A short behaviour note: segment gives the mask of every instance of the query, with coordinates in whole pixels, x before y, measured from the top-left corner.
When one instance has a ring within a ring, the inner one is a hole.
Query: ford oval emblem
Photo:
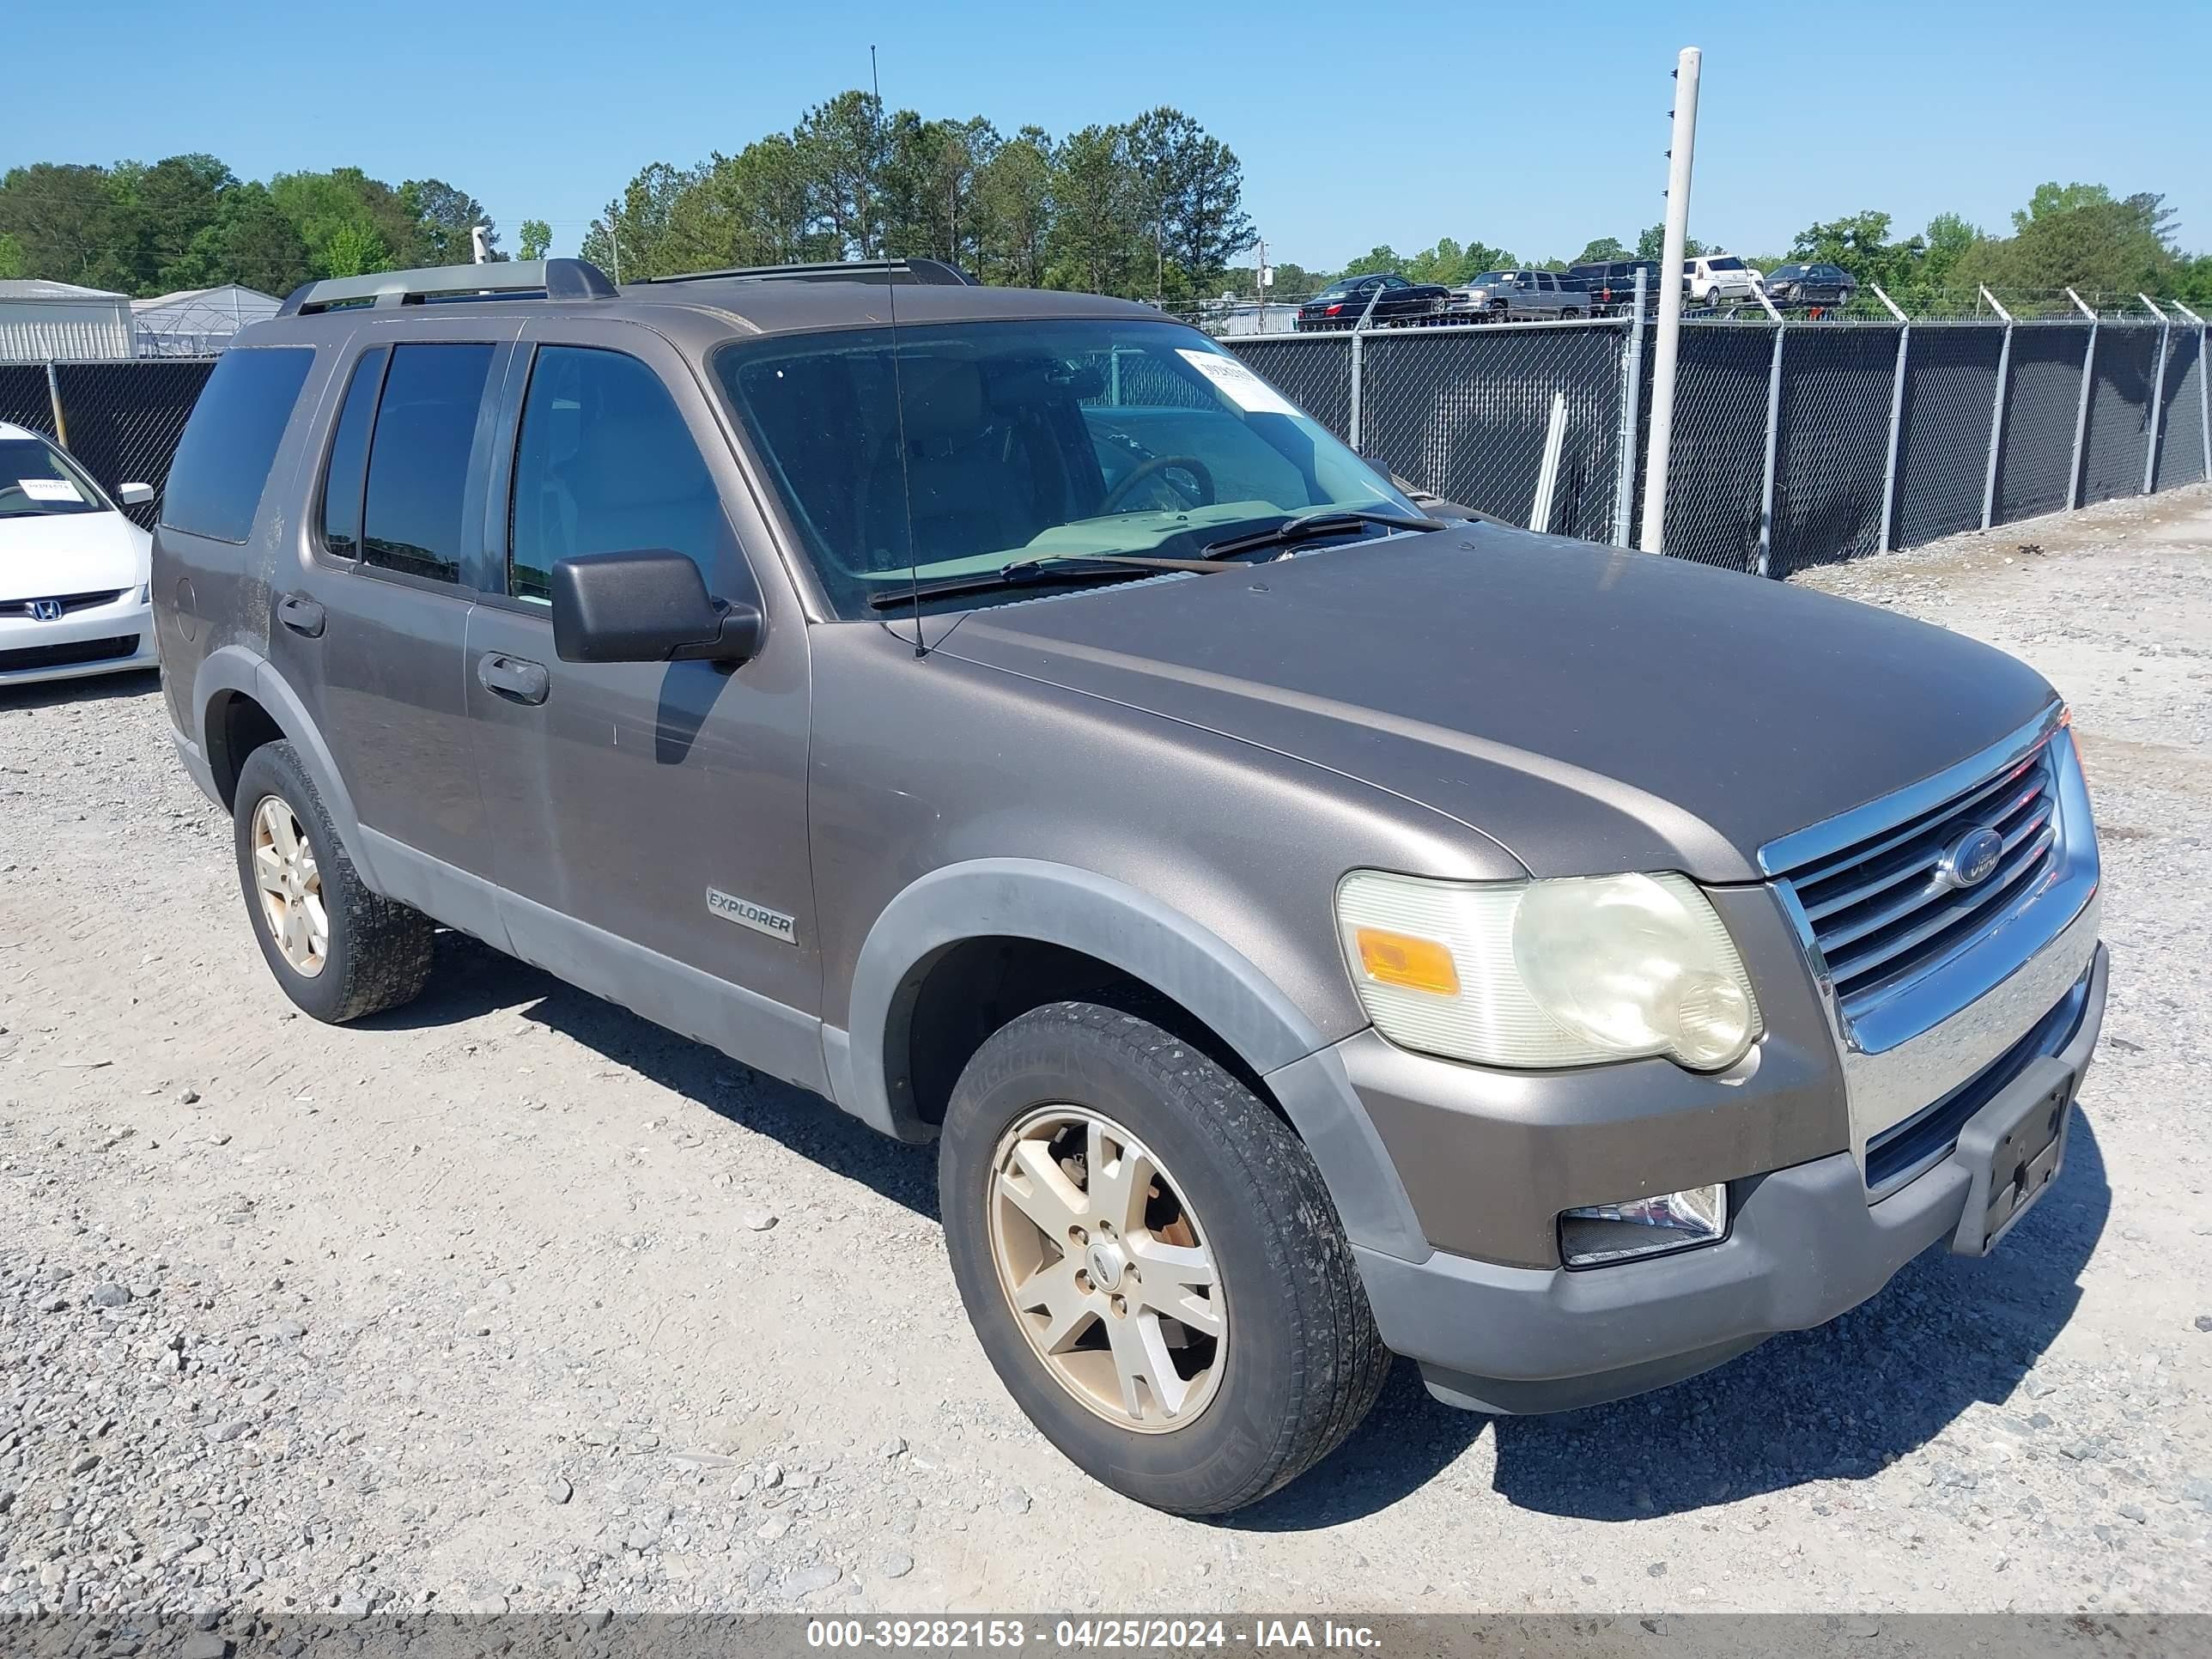
[[[1937,865],[1936,879],[1942,884],[1951,889],[1966,889],[1978,884],[1995,872],[2003,852],[2003,838],[1995,829],[1977,825],[1959,836],[1944,852]]]

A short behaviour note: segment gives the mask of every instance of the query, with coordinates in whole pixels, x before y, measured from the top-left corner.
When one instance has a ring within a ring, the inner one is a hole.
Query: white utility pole
[[[486,227],[480,223],[471,228],[473,263],[480,264],[489,262],[489,252],[486,238]]]
[[[1686,252],[1701,59],[1701,49],[1686,46],[1679,56],[1663,246],[1660,264],[1657,324],[1654,345],[1652,402],[1640,543],[1642,550],[1657,554],[1662,548],[1683,291],[1682,271]]]

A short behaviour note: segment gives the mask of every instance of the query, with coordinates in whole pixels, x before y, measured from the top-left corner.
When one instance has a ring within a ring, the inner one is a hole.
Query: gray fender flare
[[[1216,1032],[1272,1089],[1316,1163],[1353,1243],[1416,1260],[1430,1254],[1401,1180],[1334,1051],[1310,1022],[1256,966],[1208,929],[1138,888],[1078,868],[1038,860],[992,858],[946,866],[915,881],[886,907],[864,940],[854,975],[848,1028],[824,1027],[825,1064],[839,1104],[881,1130],[908,1140],[926,1139],[932,1131],[892,1105],[884,1057],[894,1026],[905,1018],[926,969],[945,948],[974,938],[1002,935],[1060,945],[1104,961],[1176,1002]]]
[[[293,744],[337,827],[356,866],[372,890],[383,891],[383,885],[371,865],[349,793],[316,723],[295,693],[264,660],[240,645],[226,645],[209,653],[195,672],[191,708],[201,753],[212,775],[216,758],[206,724],[209,708],[219,693],[232,692],[246,695],[264,708]]]

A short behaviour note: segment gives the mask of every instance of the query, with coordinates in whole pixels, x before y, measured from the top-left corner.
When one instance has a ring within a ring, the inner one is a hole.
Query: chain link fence
[[[1359,449],[1445,499],[1530,525],[1547,431],[1556,404],[1564,410],[1562,451],[1548,519],[1534,527],[1588,540],[1608,541],[1613,533],[1623,331],[1608,325],[1567,325],[1395,331],[1364,339]]]
[[[1887,527],[1883,520],[1900,327],[1847,324],[1785,332],[1769,571],[1776,574],[1881,551]]]
[[[2212,474],[2212,461],[2208,460],[2207,388],[2204,332],[2202,329],[2176,325],[2171,332],[2164,381],[2160,390],[2160,431],[2154,488],[2161,490],[2204,480]]]
[[[1910,329],[1902,400],[1893,528],[1894,545],[1911,546],[1980,526],[1984,506],[1989,437],[2005,331],[2001,325],[1970,324],[1915,324]]]
[[[65,362],[46,365],[0,365],[0,418],[40,431],[61,441],[112,496],[125,482],[145,483],[155,489],[157,501],[122,509],[144,529],[154,526],[159,496],[191,410],[213,368],[214,359],[161,359]]]
[[[1876,324],[1690,320],[1682,326],[1664,550],[1727,568],[1775,574],[1868,553],[2080,504],[2208,478],[2206,326],[2192,317],[2167,324],[2129,320]],[[1545,529],[1588,540],[1628,542],[1639,517],[1653,353],[1629,319],[1224,338],[1223,343],[1326,427],[1426,490],[1516,524],[1530,523],[1555,403],[1562,410],[1562,449]],[[111,493],[127,481],[162,488],[185,421],[214,360],[159,360],[0,365],[0,418],[61,438]],[[1145,387],[1123,386],[1124,400],[1141,400]],[[151,507],[129,511],[150,526]]]
[[[2012,329],[1999,445],[1992,522],[2010,522],[2069,506],[2075,482],[2073,471],[2081,374],[2093,331],[2087,324],[2023,323]],[[2142,450],[2138,444],[2136,453],[2139,477]]]

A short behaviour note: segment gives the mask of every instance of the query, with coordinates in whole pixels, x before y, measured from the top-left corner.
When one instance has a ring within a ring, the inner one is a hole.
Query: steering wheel
[[[1098,507],[1100,516],[1117,511],[1139,484],[1172,470],[1180,469],[1188,472],[1198,485],[1200,498],[1195,506],[1213,505],[1217,499],[1214,480],[1206,465],[1196,457],[1186,455],[1155,456],[1142,462],[1108,490]]]

